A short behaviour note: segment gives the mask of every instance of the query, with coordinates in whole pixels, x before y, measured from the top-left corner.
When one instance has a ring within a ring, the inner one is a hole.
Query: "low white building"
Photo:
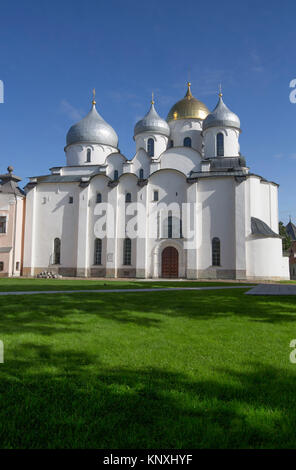
[[[240,119],[224,105],[221,92],[216,107],[211,114],[206,106],[193,96],[188,82],[187,94],[171,108],[166,121],[157,114],[153,100],[146,116],[135,125],[134,133],[136,152],[131,161],[119,152],[117,134],[97,112],[94,99],[90,111],[86,117],[71,127],[67,135],[66,166],[52,168],[50,175],[32,177],[26,188],[27,192],[24,262],[24,275],[33,276],[46,269],[68,276],[123,277],[149,278],[154,277],[254,279],[289,279],[288,259],[282,257],[282,242],[278,235],[278,185],[250,172],[239,148]]]

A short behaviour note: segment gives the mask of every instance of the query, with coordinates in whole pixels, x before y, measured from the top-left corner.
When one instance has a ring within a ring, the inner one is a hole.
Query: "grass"
[[[296,365],[289,362],[290,342],[296,335],[295,321],[296,305],[292,297],[270,297],[244,296],[244,289],[223,291],[183,291],[115,294],[107,293],[98,295],[94,293],[0,297],[0,338],[5,343],[5,363],[0,365],[0,448],[7,448],[295,448],[296,394]]]
[[[28,291],[61,290],[77,290],[84,289],[88,290],[93,289],[118,289],[153,288],[176,287],[203,287],[240,285],[236,282],[206,281],[205,282],[195,281],[173,281],[175,280],[161,281],[155,280],[141,281],[123,280],[125,281],[109,280],[95,280],[75,279],[71,280],[61,279],[45,279],[23,278],[2,278],[0,281],[0,292],[7,291]],[[251,285],[252,283],[245,281],[244,285]]]

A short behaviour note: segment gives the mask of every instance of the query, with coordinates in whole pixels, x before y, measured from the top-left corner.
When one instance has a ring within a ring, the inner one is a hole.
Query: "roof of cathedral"
[[[234,127],[240,129],[240,121],[239,117],[228,108],[224,102],[222,98],[222,94],[220,91],[219,96],[219,100],[215,108],[206,118],[203,123],[203,130],[212,127]]]
[[[168,137],[170,134],[170,129],[166,121],[160,117],[155,109],[153,97],[152,98],[151,105],[149,110],[147,114],[140,120],[136,124],[134,130],[134,136],[135,136],[143,132],[155,132],[164,135]]]
[[[279,234],[275,233],[265,222],[260,219],[253,217],[251,217],[251,230],[253,235],[258,235],[268,237],[276,238],[280,238]]]
[[[201,120],[205,119],[210,112],[205,104],[194,97],[191,92],[191,84],[189,81],[187,85],[188,88],[184,98],[177,102],[170,110],[167,117],[167,121],[179,120],[182,119],[201,119]]]
[[[286,226],[286,231],[287,233],[294,242],[296,239],[296,227],[290,220],[288,224]]]
[[[81,120],[70,128],[67,134],[66,140],[68,145],[81,142],[86,143],[92,143],[108,145],[117,148],[118,144],[118,137],[115,131],[102,117],[96,110],[96,103],[94,98],[92,102],[92,107],[89,113]]]

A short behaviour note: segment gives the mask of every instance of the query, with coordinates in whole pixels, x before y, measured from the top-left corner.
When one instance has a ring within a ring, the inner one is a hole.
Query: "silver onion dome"
[[[170,134],[170,130],[169,126],[166,121],[159,116],[155,109],[154,104],[154,100],[152,99],[150,108],[148,112],[141,120],[136,123],[134,130],[134,136],[135,136],[143,132],[153,132],[164,135],[168,137]]]
[[[81,142],[109,145],[113,147],[117,148],[118,144],[118,137],[116,133],[112,127],[103,119],[97,111],[95,106],[96,102],[93,98],[92,107],[89,113],[81,120],[70,128],[67,134],[66,141],[68,145]]]
[[[232,127],[236,128],[240,130],[240,121],[239,117],[228,108],[224,102],[222,98],[222,92],[219,95],[219,100],[215,108],[206,118],[203,122],[203,131],[211,127]]]

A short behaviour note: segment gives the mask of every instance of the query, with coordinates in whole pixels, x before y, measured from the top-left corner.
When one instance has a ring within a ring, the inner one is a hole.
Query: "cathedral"
[[[204,103],[194,97],[189,82],[185,96],[172,106],[165,121],[156,111],[153,97],[148,113],[134,126],[135,154],[132,159],[126,158],[118,149],[118,135],[97,110],[94,95],[90,112],[67,132],[65,151],[66,163],[50,169],[50,174],[31,177],[26,187],[26,208],[24,236],[23,276],[35,276],[42,271],[50,271],[65,276],[118,278],[127,277],[133,278],[236,279],[289,279],[288,258],[282,257],[282,243],[278,230],[278,185],[250,171],[245,159],[240,152],[239,139],[241,130],[239,117],[227,107],[220,91],[216,108],[211,113]]]

